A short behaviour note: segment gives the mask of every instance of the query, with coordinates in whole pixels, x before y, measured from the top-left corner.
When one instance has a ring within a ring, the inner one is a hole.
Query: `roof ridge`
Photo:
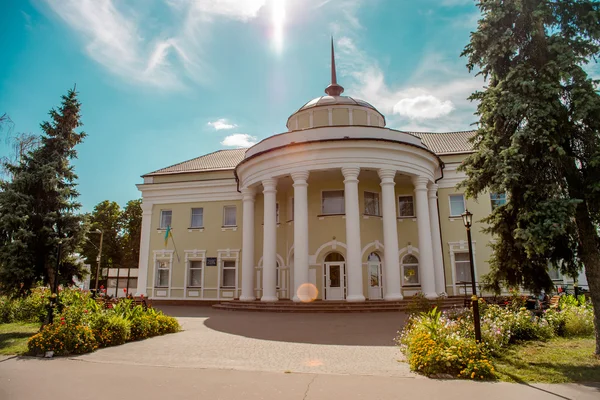
[[[412,134],[426,134],[424,135],[431,134],[447,134],[466,133],[470,133],[477,132],[476,128],[472,130],[453,131],[447,132],[428,132],[408,131],[399,131],[402,132]]]

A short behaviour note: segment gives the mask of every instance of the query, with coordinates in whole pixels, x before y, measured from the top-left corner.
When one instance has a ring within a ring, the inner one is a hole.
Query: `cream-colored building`
[[[441,293],[456,294],[464,292],[465,282],[471,280],[466,233],[461,216],[467,207],[474,215],[473,242],[476,280],[488,271],[490,237],[482,233],[478,220],[489,214],[493,206],[505,202],[504,195],[487,194],[476,200],[467,200],[456,186],[465,176],[456,169],[472,149],[469,140],[474,132],[428,133],[404,132],[387,128],[384,115],[367,102],[342,95],[343,88],[336,83],[335,65],[332,61],[332,84],[327,87],[325,96],[311,100],[288,118],[286,132],[269,137],[249,149],[221,150],[144,175],[144,182],[138,186],[143,198],[143,218],[138,292],[155,299],[276,301],[280,299],[304,300],[306,296],[326,300],[363,301],[367,299],[395,300],[421,292],[431,299]],[[173,235],[165,244],[165,232],[169,226]]]

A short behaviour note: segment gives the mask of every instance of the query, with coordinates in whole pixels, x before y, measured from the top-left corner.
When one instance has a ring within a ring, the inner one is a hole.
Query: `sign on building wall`
[[[206,260],[206,266],[217,266],[217,258],[215,257],[207,257]]]

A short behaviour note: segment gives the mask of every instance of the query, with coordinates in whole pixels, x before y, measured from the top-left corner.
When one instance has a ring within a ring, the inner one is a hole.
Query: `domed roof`
[[[311,100],[301,107],[297,112],[309,109],[315,107],[323,106],[340,105],[353,105],[367,107],[377,111],[375,107],[366,101],[347,96],[334,96],[326,95]]]

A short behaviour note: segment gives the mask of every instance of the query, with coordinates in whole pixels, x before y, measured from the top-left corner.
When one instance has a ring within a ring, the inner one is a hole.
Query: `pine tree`
[[[80,106],[75,90],[70,90],[67,95],[62,97],[62,103],[59,109],[50,111],[51,122],[41,123],[43,133],[40,146],[23,156],[18,163],[6,165],[12,177],[12,181],[0,181],[0,290],[6,292],[25,291],[41,280],[55,290],[56,266],[60,267],[60,281],[69,283],[74,275],[81,276],[80,266],[75,262],[73,255],[83,239],[84,229],[82,216],[76,213],[81,206],[76,200],[79,194],[76,189],[76,175],[70,161],[77,157],[75,146],[84,139],[86,133],[74,131],[82,125],[80,121]]]
[[[476,152],[467,158],[462,168],[469,176],[465,183],[467,195],[474,196],[486,190],[507,194],[508,204],[498,208],[485,220],[496,239],[488,280],[497,291],[501,284],[524,287],[537,292],[551,289],[552,282],[547,273],[549,263],[560,266],[564,274],[575,275],[580,265],[584,265],[595,312],[596,354],[600,355],[600,136],[600,97],[597,83],[586,74],[585,64],[600,54],[600,4],[594,1],[578,0],[483,0],[478,5],[483,15],[463,54],[467,56],[469,70],[477,69],[487,80],[488,88],[472,95],[470,99],[478,101],[479,128],[474,143]]]

